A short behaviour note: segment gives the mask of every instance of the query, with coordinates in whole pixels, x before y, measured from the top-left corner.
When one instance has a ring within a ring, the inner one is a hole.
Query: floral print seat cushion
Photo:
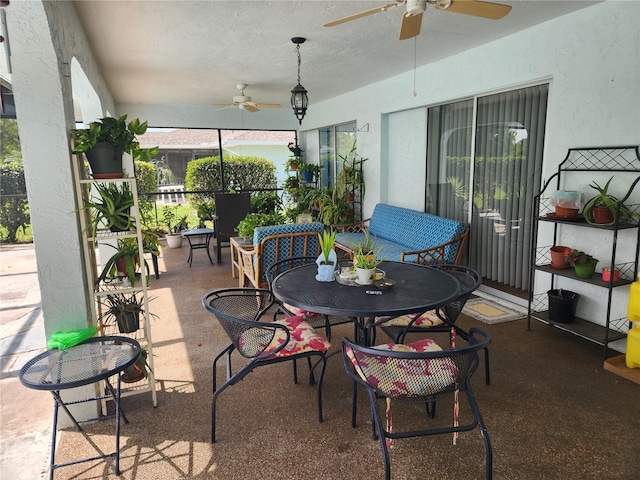
[[[416,314],[408,314],[397,317],[376,317],[375,322],[376,326],[385,327],[393,326],[402,327],[408,326],[414,318]],[[438,316],[435,310],[430,310],[420,315],[410,327],[425,328],[429,328],[439,326],[444,323]]]
[[[458,370],[451,358],[418,359],[410,359],[370,355],[347,347],[346,354],[353,364],[358,375],[366,382],[385,396],[392,398],[415,397],[422,397],[435,394],[455,386]],[[390,343],[373,347],[380,350],[400,352],[425,352],[442,351],[441,347],[431,339],[424,339],[408,344],[400,344]]]
[[[239,343],[239,350],[246,353],[252,351],[248,356],[255,356],[261,353],[269,359],[287,357],[314,351],[319,352],[325,352],[332,346],[325,338],[317,334],[314,328],[301,316],[294,316],[285,318],[272,323],[285,326],[289,332],[289,341],[285,347],[270,356],[268,355],[286,342],[286,333],[280,328],[273,329],[266,327],[259,327],[248,329],[241,335]]]

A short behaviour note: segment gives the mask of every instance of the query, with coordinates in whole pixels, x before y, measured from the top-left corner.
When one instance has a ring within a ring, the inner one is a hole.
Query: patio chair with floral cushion
[[[396,343],[404,343],[407,333],[426,333],[441,332],[450,334],[450,342],[451,348],[455,347],[456,334],[464,339],[468,340],[468,332],[455,324],[471,294],[478,289],[482,282],[480,274],[475,270],[465,266],[445,264],[432,267],[446,272],[458,280],[461,286],[460,295],[453,301],[438,310],[432,310],[417,314],[409,314],[396,317],[376,317],[374,324],[379,328]],[[487,347],[484,352],[485,362],[485,384],[490,385],[489,353]]]
[[[216,441],[216,402],[219,395],[230,386],[237,383],[258,367],[293,360],[294,368],[294,380],[297,384],[296,359],[318,356],[321,368],[317,384],[317,410],[318,420],[322,423],[322,384],[326,367],[326,354],[331,344],[323,337],[317,334],[311,325],[301,316],[288,317],[272,322],[259,321],[274,304],[270,290],[247,288],[229,288],[211,291],[203,296],[203,307],[216,317],[232,342],[215,357],[213,364],[213,390],[211,426],[211,443]],[[217,384],[217,361],[225,355],[227,379],[219,388]],[[250,361],[235,373],[232,372],[231,355],[234,350]],[[316,382],[311,370],[310,383]]]
[[[288,316],[303,316],[315,328],[324,328],[327,339],[331,341],[331,326],[348,323],[352,321],[349,317],[336,315],[326,315],[301,309],[285,303],[282,303],[274,314],[283,313]],[[302,257],[294,257],[278,261],[270,266],[267,270],[267,278],[270,289],[273,281],[277,276],[286,271],[305,265],[311,264],[315,265],[317,257],[307,256]]]
[[[492,447],[483,419],[471,388],[471,378],[479,364],[477,351],[487,347],[492,337],[485,331],[472,327],[469,331],[469,344],[461,348],[443,350],[431,339],[424,339],[408,344],[393,343],[371,347],[362,347],[343,338],[342,347],[344,367],[353,381],[352,414],[352,426],[356,426],[357,385],[365,386],[369,399],[375,437],[380,439],[386,480],[391,480],[389,449],[395,439],[450,433],[454,433],[454,441],[459,432],[470,431],[479,426],[485,449],[485,476],[486,480],[492,479]],[[424,404],[428,406],[440,398],[453,400],[454,420],[453,425],[430,418],[424,418],[422,414],[401,416],[403,428],[399,431],[393,424],[391,403],[398,401]],[[465,409],[461,416],[458,401],[461,396],[466,397],[469,409]],[[405,427],[409,418],[416,423]]]

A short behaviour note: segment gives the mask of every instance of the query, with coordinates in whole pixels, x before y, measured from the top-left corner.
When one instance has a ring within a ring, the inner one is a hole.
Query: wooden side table
[[[243,276],[241,255],[240,250],[250,249],[254,247],[251,239],[244,237],[230,237],[230,245],[231,267],[232,278],[239,278],[239,286],[243,287]]]

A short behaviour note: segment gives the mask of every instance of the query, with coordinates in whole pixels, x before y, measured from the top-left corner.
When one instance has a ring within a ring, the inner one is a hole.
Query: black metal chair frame
[[[270,290],[272,290],[272,284],[274,279],[280,274],[293,268],[309,264],[315,263],[317,257],[307,256],[294,257],[278,261],[268,267],[266,271],[266,275]],[[307,317],[307,321],[315,328],[324,328],[327,339],[330,341],[332,336],[331,329],[332,326],[348,323],[352,323],[352,319],[346,316],[318,314],[314,316]],[[274,313],[274,320],[279,312],[289,316],[293,316],[294,313],[286,309],[284,305],[276,300],[278,307]]]
[[[251,210],[251,194],[247,192],[242,192],[238,193],[215,193],[214,198],[217,218],[214,222],[216,245],[217,263],[221,263],[221,253],[222,243],[229,245],[230,237],[236,236],[235,229],[240,222]]]
[[[352,426],[356,427],[357,389],[358,384],[366,389],[369,399],[374,427],[374,438],[379,438],[382,450],[386,480],[390,480],[391,476],[390,461],[387,443],[387,439],[395,439],[469,431],[479,427],[485,446],[485,480],[492,480],[492,449],[491,442],[478,406],[471,388],[471,378],[479,364],[477,352],[487,347],[491,340],[491,336],[483,330],[473,327],[468,332],[469,346],[449,350],[422,352],[390,351],[360,346],[346,339],[342,341],[343,362],[346,371],[353,381]],[[437,397],[457,391],[465,393],[473,417],[470,422],[462,425],[415,430],[405,430],[391,433],[385,427],[377,400],[389,398],[400,401],[429,404],[435,402]],[[434,377],[438,376],[438,364],[451,375],[451,364],[455,365],[455,379],[436,393],[411,396],[399,396],[384,389],[383,382],[369,383],[359,375],[347,353],[347,348],[351,349],[352,354],[360,366],[359,360],[363,360],[364,368],[370,368],[372,356],[384,359],[384,368],[391,371],[398,361],[429,362],[429,369]]]
[[[444,271],[456,278],[460,282],[461,292],[457,299],[436,311],[437,316],[445,323],[441,325],[430,327],[417,327],[412,325],[424,312],[417,314],[407,326],[382,326],[387,320],[378,322],[382,331],[396,343],[405,343],[405,336],[410,333],[430,333],[434,332],[447,333],[451,336],[456,335],[462,337],[465,341],[469,341],[469,333],[455,324],[471,294],[481,286],[482,278],[477,271],[469,267],[449,264],[435,265],[432,267]],[[485,381],[488,386],[490,381],[489,352],[487,347],[484,352],[485,374]]]
[[[322,384],[326,367],[326,351],[311,351],[285,357],[273,357],[273,355],[285,348],[290,339],[289,331],[284,325],[258,321],[274,304],[273,297],[268,289],[240,288],[217,289],[204,295],[203,300],[204,308],[216,317],[232,342],[216,356],[213,362],[213,392],[211,418],[211,442],[216,443],[216,402],[219,395],[229,387],[237,383],[258,367],[292,360],[294,367],[294,382],[297,383],[296,359],[317,356],[322,366],[317,383],[318,420],[322,423]],[[226,369],[227,379],[218,389],[217,384],[217,361],[226,355]],[[286,340],[275,350],[265,354],[265,350],[279,329],[286,334]],[[250,361],[234,374],[232,370],[231,355],[234,350]],[[242,334],[251,331],[254,339],[260,334],[261,344],[253,346],[241,341]],[[314,383],[313,369],[310,371],[310,383]]]

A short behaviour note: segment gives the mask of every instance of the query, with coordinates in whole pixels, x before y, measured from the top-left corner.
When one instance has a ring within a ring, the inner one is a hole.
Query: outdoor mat
[[[463,311],[463,313],[486,324],[494,324],[512,321],[525,317],[526,315],[517,311],[508,308],[486,299],[482,298],[475,298],[467,301]]]

